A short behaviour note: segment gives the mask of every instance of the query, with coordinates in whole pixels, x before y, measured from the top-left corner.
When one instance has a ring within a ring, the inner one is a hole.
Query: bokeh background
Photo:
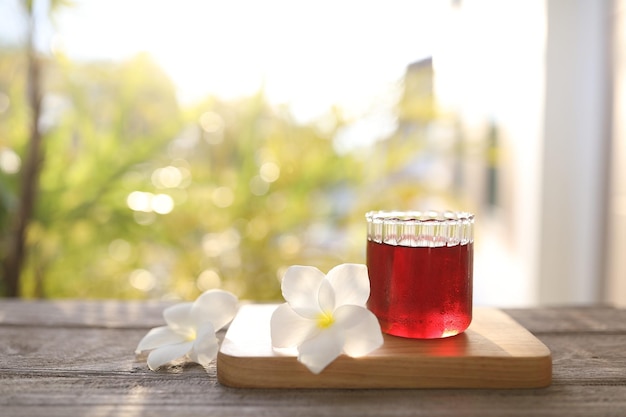
[[[37,298],[192,299],[204,290],[223,287],[244,299],[279,300],[280,279],[285,268],[293,264],[314,265],[325,271],[342,262],[365,263],[365,211],[377,209],[460,209],[476,212],[475,304],[505,306],[608,303],[626,304],[626,157],[623,120],[624,1],[586,0],[325,1],[101,0],[1,0],[0,17],[0,295]]]

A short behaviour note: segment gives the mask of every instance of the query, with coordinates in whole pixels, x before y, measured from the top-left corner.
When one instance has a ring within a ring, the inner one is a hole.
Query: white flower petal
[[[186,340],[180,335],[167,326],[162,326],[151,329],[142,339],[139,343],[136,349],[136,353],[157,348],[166,345],[184,342]]]
[[[335,308],[335,294],[332,286],[330,282],[325,278],[321,283],[319,288],[318,295],[318,301],[319,307],[323,313],[332,313]]]
[[[193,342],[186,342],[182,343],[167,345],[160,347],[150,352],[147,359],[148,366],[153,371],[166,364],[187,354],[191,349],[193,345]]]
[[[332,316],[334,316],[336,325],[337,325],[346,330],[357,325],[366,318],[369,312],[365,307],[358,306],[354,305],[345,305],[337,308]]]
[[[194,343],[191,351],[189,355],[192,361],[206,367],[216,358],[219,347],[214,328],[209,322],[200,329],[198,335]]]
[[[285,348],[294,347],[300,345],[303,341],[308,339],[315,335],[319,330],[315,321],[303,317],[298,314],[291,308],[289,304],[286,303],[279,306],[273,313],[270,320],[270,327],[272,346],[276,348]]]
[[[176,304],[165,309],[163,313],[164,318],[169,327],[184,334],[187,334],[196,327],[190,315],[192,304],[190,301]]]
[[[316,336],[302,343],[298,349],[299,352],[298,361],[305,365],[309,370],[315,374],[319,374],[327,366],[341,354],[343,348],[344,340],[343,334],[338,327],[334,326],[321,332]]]
[[[237,305],[238,301],[236,296],[229,292],[215,289],[207,291],[200,295],[193,304],[191,308],[191,318],[194,323],[194,327],[198,328],[207,322],[211,322],[216,331],[227,325],[234,317],[237,311]]]
[[[318,296],[320,285],[325,280],[325,276],[319,269],[309,266],[302,266],[296,265],[288,268],[282,281],[281,288],[284,299],[287,301],[294,311],[301,315],[312,319],[316,317],[320,312]]]
[[[343,348],[343,352],[349,356],[354,357],[364,356],[382,346],[383,342],[383,337],[378,320],[372,312],[362,307],[350,305],[346,305],[338,308],[335,312],[334,316],[336,321],[336,326],[344,329],[345,341]]]
[[[341,264],[331,269],[328,273],[326,277],[333,287],[334,290],[336,307],[343,305],[357,305],[365,307],[370,294],[370,285],[368,273],[366,265],[358,264]]]

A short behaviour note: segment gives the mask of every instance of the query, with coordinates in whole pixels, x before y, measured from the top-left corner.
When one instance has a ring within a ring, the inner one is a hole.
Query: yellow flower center
[[[334,317],[333,317],[332,313],[323,312],[322,311],[317,318],[317,324],[319,328],[325,329],[331,326],[332,326],[335,321]]]
[[[195,340],[197,336],[196,331],[195,329],[188,329],[188,330],[185,335],[185,338],[187,342],[190,342]]]

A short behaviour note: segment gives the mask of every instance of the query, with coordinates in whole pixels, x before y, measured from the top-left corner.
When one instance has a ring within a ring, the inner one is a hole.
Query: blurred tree
[[[290,263],[312,264],[327,270],[338,262],[350,257],[350,246],[343,242],[345,220],[354,202],[348,201],[343,208],[343,198],[360,180],[362,166],[351,156],[340,156],[333,151],[333,131],[323,133],[313,127],[295,124],[286,110],[269,107],[261,91],[257,96],[230,103],[210,99],[190,111],[190,120],[198,120],[190,130],[198,133],[198,144],[175,156],[187,160],[192,170],[193,182],[187,190],[187,203],[171,214],[172,227],[176,227],[179,233],[169,233],[187,255],[187,266],[180,265],[184,276],[197,278],[193,291],[218,284],[237,293],[243,298],[276,299],[280,297],[279,274]],[[342,121],[338,118],[336,125],[341,126]]]
[[[274,109],[266,103],[263,93],[231,103],[211,98],[182,112],[177,106],[173,84],[146,55],[141,55],[127,62],[76,64],[59,55],[49,62],[40,123],[41,132],[47,136],[46,164],[42,170],[37,208],[27,232],[27,255],[22,286],[24,296],[81,297],[151,297],[168,295],[191,297],[212,286],[224,286],[250,298],[273,299],[280,295],[277,274],[290,260],[313,264],[328,269],[338,260],[328,245],[346,247],[332,240],[340,238],[350,204],[339,198],[358,182],[362,165],[352,157],[336,155],[332,142],[334,130],[323,132],[313,126],[300,126],[292,121],[286,109]],[[1,57],[0,65],[13,65],[11,79],[0,85],[11,86],[12,107],[4,117],[2,126],[24,126],[25,104],[18,101],[23,89],[14,89],[20,71],[11,53]],[[8,144],[19,151],[26,146],[19,129],[7,131]],[[15,175],[2,174],[8,201],[16,193]],[[173,205],[166,211],[146,201],[143,207],[131,201],[133,196]]]
[[[15,50],[6,50],[0,56],[0,97],[4,103],[0,112],[0,295],[16,294],[17,281],[10,282],[6,277],[6,261],[10,249],[15,250],[10,243],[15,230],[12,226],[18,200],[17,194],[18,185],[17,176],[21,163],[17,150],[25,143],[28,136],[28,116],[25,91],[25,77],[20,75],[26,73],[26,62],[23,52]],[[11,163],[7,167],[7,158],[12,159]]]
[[[22,4],[27,17],[28,27],[27,33],[26,52],[27,95],[30,114],[28,140],[22,173],[19,196],[16,209],[13,213],[5,255],[2,260],[3,280],[7,296],[14,297],[19,296],[20,290],[20,275],[26,252],[26,231],[32,217],[38,192],[39,176],[43,163],[42,134],[39,123],[41,113],[43,64],[35,45],[36,36],[39,23],[34,12],[34,5],[32,0],[22,0]],[[59,6],[61,1],[52,0],[50,4],[50,10]]]
[[[174,86],[165,74],[145,55],[140,55],[123,64],[99,63],[76,65],[60,57],[55,73],[50,78],[50,92],[47,100],[50,126],[48,144],[49,159],[41,178],[41,194],[36,219],[29,234],[31,257],[26,277],[31,286],[29,293],[40,297],[47,294],[85,296],[98,293],[112,297],[123,297],[128,288],[119,285],[117,274],[106,262],[109,258],[109,244],[119,237],[130,238],[136,233],[145,233],[134,219],[125,202],[130,189],[143,185],[137,170],[165,151],[164,147],[180,129],[181,121]]]
[[[0,114],[1,149],[25,155],[21,179],[14,173],[0,171],[1,196],[0,223],[4,290],[5,295],[47,296],[97,294],[116,296],[114,279],[94,280],[92,270],[98,270],[97,253],[106,252],[112,236],[128,235],[137,225],[125,204],[127,191],[123,187],[140,182],[132,177],[136,166],[144,163],[163,151],[163,147],[180,129],[180,115],[172,83],[147,56],[139,56],[124,64],[98,63],[77,65],[60,56],[52,57],[46,61],[45,94],[40,98],[37,134],[46,138],[45,150],[39,144],[38,182],[29,201],[33,204],[27,227],[18,228],[19,222],[25,222],[23,188],[25,178],[35,178],[26,174],[29,151],[32,146],[28,131],[29,106],[22,98],[27,89],[22,70],[27,64],[20,51],[4,51],[0,57],[0,92],[8,97],[10,107]],[[15,244],[17,231],[23,232],[23,251],[19,278],[9,281],[7,272],[17,264]],[[85,273],[85,284],[71,277]]]
[[[0,171],[0,228],[4,283],[9,283],[7,271],[16,268],[14,243],[17,230],[22,232],[21,279],[3,287],[4,294],[32,297],[133,298],[174,297],[192,299],[204,290],[221,286],[245,299],[272,300],[280,298],[279,277],[290,264],[314,265],[324,271],[341,262],[364,262],[364,212],[371,209],[410,208],[425,188],[408,173],[423,145],[414,131],[409,137],[400,131],[364,151],[337,154],[332,140],[349,124],[337,109],[330,110],[323,128],[314,123],[305,125],[294,122],[287,108],[270,106],[263,92],[231,102],[209,97],[195,105],[180,109],[172,82],[147,54],[120,63],[106,62],[77,63],[60,54],[37,59],[46,68],[45,77],[39,76],[38,95],[25,95],[32,80],[21,75],[31,63],[20,50],[0,53],[0,101],[5,94],[11,106],[0,112],[0,150],[9,149],[23,156],[21,183],[15,173]],[[23,188],[27,179],[32,186],[26,199]],[[405,102],[401,102],[399,114],[408,115]],[[38,158],[31,156],[35,134]]]

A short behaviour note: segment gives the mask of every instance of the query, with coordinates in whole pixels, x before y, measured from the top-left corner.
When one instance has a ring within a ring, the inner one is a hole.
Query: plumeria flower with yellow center
[[[222,290],[209,290],[200,295],[194,302],[180,303],[167,308],[163,311],[163,316],[167,325],[151,329],[139,343],[136,349],[137,354],[146,351],[151,351],[148,356],[147,363],[150,369],[154,370],[174,360],[185,357],[193,362],[206,366],[216,358],[219,346],[216,332],[228,324],[234,317],[237,310],[237,297],[230,293]]]
[[[383,339],[379,323],[374,314],[365,307],[370,290],[367,266],[358,264],[343,264],[335,267],[325,275],[315,267],[305,266],[292,266],[286,271],[281,284],[282,293],[287,303],[281,305],[274,311],[270,322],[272,345],[275,349],[297,348],[299,361],[317,375],[342,353],[352,357],[363,357],[383,345]]]

